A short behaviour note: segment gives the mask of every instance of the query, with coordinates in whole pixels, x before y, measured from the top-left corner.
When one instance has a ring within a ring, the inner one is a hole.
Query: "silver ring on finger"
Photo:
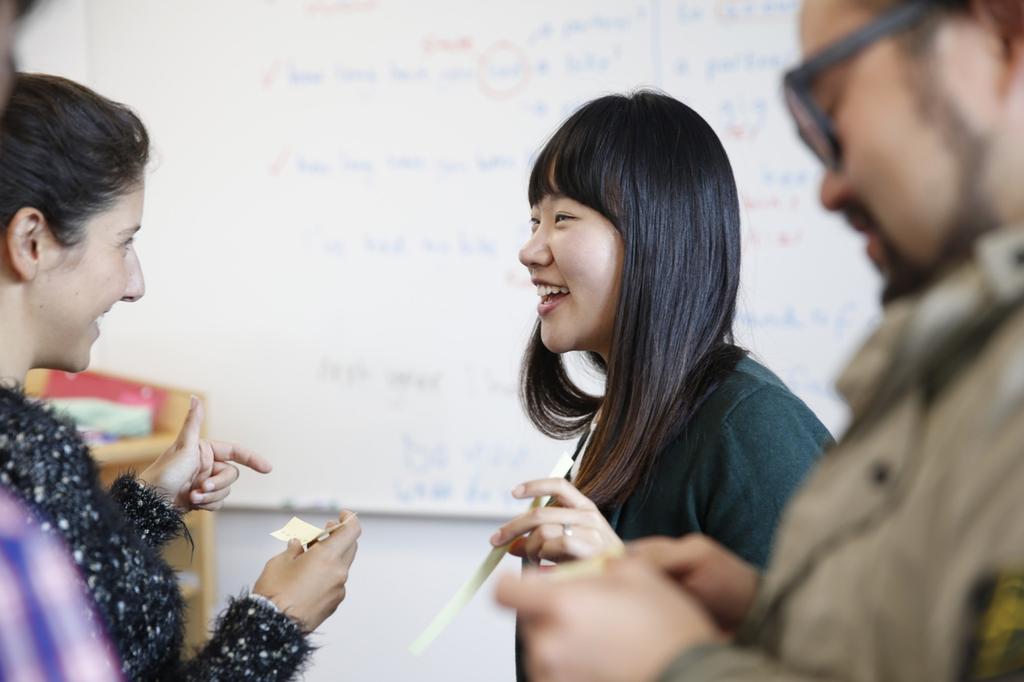
[[[572,537],[573,533],[572,524],[570,523],[563,523],[563,535],[567,537]]]

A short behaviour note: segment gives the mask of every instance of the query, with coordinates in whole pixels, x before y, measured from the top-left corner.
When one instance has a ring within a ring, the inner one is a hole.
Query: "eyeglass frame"
[[[786,72],[783,78],[783,87],[786,104],[796,124],[799,136],[812,152],[831,170],[837,170],[841,167],[842,151],[832,118],[818,105],[811,91],[816,80],[825,70],[851,58],[877,41],[899,31],[907,29],[936,9],[934,0],[915,0],[884,12],[881,16],[819,51],[796,67]],[[814,130],[821,138],[816,145],[808,130]]]

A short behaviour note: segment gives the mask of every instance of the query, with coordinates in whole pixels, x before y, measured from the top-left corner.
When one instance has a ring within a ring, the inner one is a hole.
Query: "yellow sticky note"
[[[294,538],[299,540],[301,544],[306,545],[319,537],[324,531],[323,529],[300,519],[297,517],[293,517],[285,526],[271,534],[274,538],[287,542]]]
[[[426,628],[409,647],[409,651],[415,656],[421,655],[467,605],[507,553],[510,545],[493,548],[471,577],[458,591],[455,595],[441,610]],[[573,465],[573,459],[567,454],[563,454],[549,476],[551,478],[560,478],[565,476]],[[547,504],[549,497],[534,499],[530,506],[534,508]]]
[[[284,527],[271,533],[271,537],[287,542],[294,538],[299,540],[304,547],[308,547],[317,542],[325,540],[335,531],[345,526],[358,516],[353,511],[343,522],[330,528],[319,528],[294,516]]]

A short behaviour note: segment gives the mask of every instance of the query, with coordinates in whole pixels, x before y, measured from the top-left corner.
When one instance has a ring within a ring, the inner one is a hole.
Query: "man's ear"
[[[976,18],[997,34],[1004,42],[1019,42],[1024,39],[1024,0],[972,0],[971,9]]]
[[[51,246],[53,238],[44,215],[37,208],[23,207],[16,212],[7,225],[2,237],[2,247],[7,260],[11,265],[14,276],[24,281],[31,281],[39,274],[45,250]]]
[[[971,0],[971,11],[975,19],[981,23],[1001,43],[1006,67],[1006,76],[1003,82],[1005,94],[1024,91],[1024,0]]]

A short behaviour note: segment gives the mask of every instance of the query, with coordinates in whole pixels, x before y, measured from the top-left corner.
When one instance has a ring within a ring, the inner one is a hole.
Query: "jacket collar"
[[[1024,295],[1024,225],[1003,229],[985,236],[976,243],[974,255],[970,261],[948,273],[919,295],[894,302],[886,307],[881,323],[855,355],[837,381],[837,389],[848,403],[855,421],[874,403],[881,386],[899,383],[901,377],[911,375],[969,321],[991,308],[1014,301]]]

